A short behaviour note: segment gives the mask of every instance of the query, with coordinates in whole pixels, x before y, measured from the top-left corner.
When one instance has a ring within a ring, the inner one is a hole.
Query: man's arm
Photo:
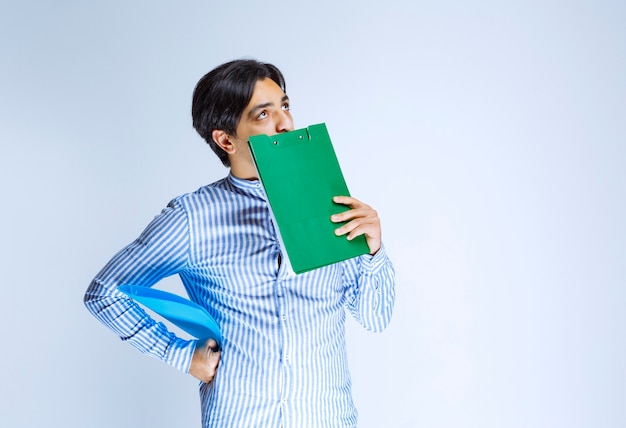
[[[348,285],[347,298],[347,306],[354,317],[362,326],[371,331],[383,331],[390,321],[395,300],[395,271],[387,255],[381,240],[381,227],[377,212],[371,207],[352,197],[336,196],[334,202],[350,206],[350,210],[330,217],[333,222],[348,222],[334,231],[339,237],[344,235],[349,239],[364,234],[371,253],[344,262],[344,283]]]
[[[187,262],[189,241],[186,214],[179,204],[172,202],[148,226],[139,238],[115,255],[92,281],[85,294],[84,301],[86,306],[91,313],[119,336],[122,340],[127,341],[142,352],[161,360],[184,372],[188,371],[196,344],[196,340],[182,340],[169,331],[163,323],[156,323],[136,302],[116,289],[121,285],[130,285],[151,287],[164,277],[172,275],[183,269]]]

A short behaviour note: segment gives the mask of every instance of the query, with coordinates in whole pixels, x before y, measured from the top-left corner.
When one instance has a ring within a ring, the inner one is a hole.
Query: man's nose
[[[278,116],[276,123],[276,129],[277,133],[286,132],[293,130],[293,120],[289,112],[290,111],[281,111]]]

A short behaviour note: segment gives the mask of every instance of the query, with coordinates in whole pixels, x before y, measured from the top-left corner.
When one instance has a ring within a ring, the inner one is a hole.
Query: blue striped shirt
[[[382,331],[390,321],[395,296],[393,267],[382,247],[374,256],[365,255],[295,276],[286,263],[281,263],[281,248],[260,181],[243,180],[230,175],[221,180],[175,199],[148,225],[139,238],[115,255],[94,279],[86,292],[85,303],[92,313],[122,338],[140,350],[187,373],[197,341],[178,337],[148,315],[139,306],[116,289],[119,285],[128,284],[151,287],[164,277],[178,273],[191,300],[206,307],[219,324],[223,334],[221,362],[214,380],[200,386],[203,427],[356,427],[357,413],[351,397],[351,382],[347,364],[345,337],[345,323],[347,310],[365,328],[372,331]]]

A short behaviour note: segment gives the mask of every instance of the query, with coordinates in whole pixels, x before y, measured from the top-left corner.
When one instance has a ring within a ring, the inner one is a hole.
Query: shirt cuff
[[[197,344],[197,340],[187,340],[176,337],[173,337],[166,351],[164,361],[168,364],[185,373],[189,373],[189,370],[194,352]]]
[[[382,243],[381,246],[377,252],[373,255],[367,254],[360,256],[360,260],[363,271],[371,273],[376,273],[380,270],[387,260],[387,256],[385,248]]]

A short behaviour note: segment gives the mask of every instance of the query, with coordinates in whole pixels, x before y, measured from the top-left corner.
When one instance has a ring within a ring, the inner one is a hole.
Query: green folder
[[[351,209],[345,205],[337,204],[332,201],[333,196],[350,196],[327,130],[324,123],[272,136],[262,135],[250,137],[249,142],[252,154],[285,250],[293,271],[298,274],[364,254],[369,253],[369,248],[363,235],[350,241],[344,236],[337,237],[333,231],[342,224],[331,222],[330,215]]]

